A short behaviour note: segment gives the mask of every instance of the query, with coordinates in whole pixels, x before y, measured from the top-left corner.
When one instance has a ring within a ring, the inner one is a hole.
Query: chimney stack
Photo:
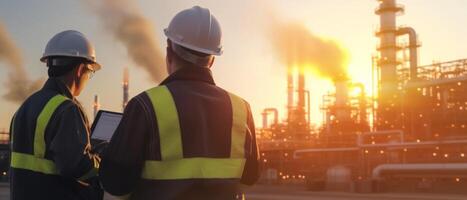
[[[95,95],[94,97],[93,110],[93,114],[94,118],[95,118],[100,107],[99,100],[99,99],[98,95]]]
[[[128,102],[129,98],[129,72],[128,67],[125,67],[123,73],[123,97],[122,110],[123,112]]]

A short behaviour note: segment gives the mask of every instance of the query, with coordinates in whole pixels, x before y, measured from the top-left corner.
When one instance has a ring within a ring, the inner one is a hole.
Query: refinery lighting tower
[[[123,96],[122,111],[124,110],[128,102],[129,98],[129,71],[128,67],[125,67],[123,73]]]

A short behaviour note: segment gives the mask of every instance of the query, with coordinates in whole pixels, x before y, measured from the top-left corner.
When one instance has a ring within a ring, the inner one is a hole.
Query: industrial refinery
[[[209,20],[209,30],[198,33],[219,35],[214,50],[203,52],[178,44],[190,38],[175,34],[176,41],[169,37],[169,19],[175,11],[199,2],[186,0],[165,2],[120,0],[83,1],[85,6],[77,6],[68,2],[43,2],[35,6],[21,1],[8,3],[13,7],[0,6],[0,68],[0,72],[5,75],[0,103],[0,199],[11,199],[15,173],[14,144],[9,128],[23,126],[9,121],[35,122],[34,141],[32,152],[15,152],[36,157],[36,145],[45,151],[40,159],[55,162],[54,153],[48,152],[49,122],[54,116],[55,110],[45,112],[49,119],[39,126],[37,121],[17,119],[18,108],[50,77],[50,62],[40,63],[43,68],[28,67],[39,62],[35,55],[44,50],[45,38],[72,20],[77,30],[87,34],[96,47],[93,57],[103,67],[79,95],[71,94],[82,102],[79,123],[87,110],[90,121],[98,122],[105,112],[116,114],[119,118],[103,119],[102,132],[129,137],[119,140],[110,134],[106,140],[95,140],[96,126],[87,124],[78,132],[86,136],[100,162],[111,152],[139,152],[125,156],[114,156],[129,163],[107,162],[125,170],[120,175],[137,175],[138,184],[201,180],[199,190],[211,187],[205,180],[224,181],[251,179],[252,186],[235,192],[235,198],[262,200],[268,199],[443,199],[467,199],[467,88],[467,54],[465,50],[449,49],[449,34],[438,34],[442,43],[423,45],[427,49],[439,48],[446,52],[441,61],[419,61],[427,57],[435,59],[439,51],[421,51],[422,42],[435,41],[435,36],[426,34],[425,18],[434,20],[433,13],[422,13],[439,5],[450,4],[436,12],[447,13],[458,5],[467,6],[464,2],[435,3],[404,1],[407,7],[396,0],[335,1],[267,1],[226,1],[206,0],[201,7],[209,7],[207,14],[220,17]],[[231,113],[220,106],[207,110],[216,103],[228,101],[198,91],[182,101],[174,100],[197,89],[198,85],[195,81],[212,84],[209,88],[224,88],[245,100],[248,106],[243,106],[230,95]],[[187,67],[201,67],[210,73],[208,78],[198,81],[193,74],[182,74],[183,91],[166,87],[165,97],[149,90],[163,81],[168,87],[174,72]],[[454,20],[454,15],[438,16],[440,21],[434,29],[443,29],[465,36],[467,29],[459,26],[467,14],[461,13]],[[135,173],[125,167],[141,161],[130,160],[140,155],[157,158],[146,158],[143,169],[157,165],[167,167]],[[38,41],[28,35],[36,24],[37,13],[49,20],[47,28],[36,33]],[[123,144],[136,138],[145,142],[122,146],[123,151],[108,151],[107,146],[112,140]],[[123,121],[136,124],[138,128],[120,123],[122,114],[133,95],[145,91],[148,96],[131,102]],[[42,11],[16,13],[14,7],[44,7]],[[72,18],[64,15],[59,19],[48,10],[52,7],[61,12],[77,14]],[[162,137],[174,136],[180,148],[164,144]],[[104,173],[99,172],[95,186],[104,187]],[[102,190],[105,200],[117,199],[110,190]],[[224,147],[230,145],[220,157],[212,149]],[[177,158],[165,158],[168,151],[178,151]],[[204,163],[189,165],[183,162],[198,159]],[[185,137],[199,129],[201,137]],[[237,170],[228,170],[230,161],[235,161]],[[38,132],[44,139],[44,144],[36,142]],[[153,171],[170,177],[151,177]],[[155,126],[143,128],[146,122],[156,122]],[[184,160],[177,165],[161,165],[179,160]],[[459,45],[465,45],[465,39],[455,38]],[[186,108],[194,108],[185,116],[181,114]],[[216,31],[210,31],[213,25],[224,27]],[[87,65],[90,76],[97,71]],[[213,165],[219,161],[229,161],[226,165]],[[216,137],[207,134],[212,127]],[[23,133],[14,128],[15,137]],[[215,115],[222,123],[212,122]],[[90,145],[81,141],[86,151]],[[179,20],[185,25],[197,24]],[[178,173],[165,173],[173,168]],[[222,174],[224,170],[236,176]],[[28,49],[23,56],[20,49]],[[142,135],[138,131],[155,134]],[[32,166],[39,163],[23,162]],[[256,142],[259,154],[254,152]],[[195,31],[183,31],[189,35]],[[216,144],[215,148],[204,144]],[[62,145],[68,150],[71,145]],[[25,176],[29,183],[32,177]],[[130,70],[132,79],[130,92]]]
[[[263,118],[262,126],[257,129],[264,172],[263,181],[276,184],[293,183],[303,183],[310,191],[330,190],[360,192],[395,192],[400,191],[421,192],[425,191],[462,193],[467,185],[467,95],[467,59],[461,59],[424,65],[418,63],[418,49],[420,45],[415,28],[397,25],[397,16],[404,14],[404,6],[399,4],[394,0],[380,0],[374,14],[379,17],[380,24],[375,34],[379,41],[375,54],[372,58],[373,97],[367,95],[363,84],[349,81],[346,77],[338,77],[333,79],[335,90],[323,96],[320,107],[323,114],[323,124],[314,130],[310,125],[310,105],[310,92],[305,87],[305,76],[303,72],[287,73],[287,112],[285,120],[281,120],[277,108],[265,108],[262,114]],[[349,93],[355,90],[360,91],[356,96]]]

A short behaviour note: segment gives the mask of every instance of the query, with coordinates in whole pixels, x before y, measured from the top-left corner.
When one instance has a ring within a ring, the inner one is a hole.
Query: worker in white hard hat
[[[15,200],[25,200],[36,199],[59,200],[68,199],[72,200],[103,199],[103,191],[99,186],[96,176],[100,160],[98,154],[94,152],[102,149],[91,149],[89,138],[90,130],[89,123],[83,108],[76,98],[84,88],[94,72],[100,69],[100,65],[96,61],[95,51],[93,46],[83,34],[77,31],[70,30],[56,34],[48,43],[40,60],[47,65],[49,78],[41,89],[27,98],[14,115],[10,128],[11,138],[10,199]]]
[[[222,34],[219,23],[208,9],[197,6],[179,12],[172,20],[168,28],[164,30],[167,40],[167,53],[166,60],[169,76],[158,86],[150,89],[134,97],[127,105],[122,119],[103,156],[99,173],[104,189],[113,195],[135,199],[243,199],[240,189],[241,184],[251,185],[255,183],[259,176],[259,159],[255,136],[255,128],[249,104],[241,98],[217,86],[214,82],[210,68],[214,65],[214,56],[222,54],[221,38]]]

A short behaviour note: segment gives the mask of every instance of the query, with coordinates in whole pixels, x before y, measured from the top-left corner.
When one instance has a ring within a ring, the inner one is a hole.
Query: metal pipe
[[[265,112],[260,113],[262,114],[262,128],[265,129],[266,129],[268,125],[268,121],[267,116],[268,118],[268,114],[269,113]]]
[[[465,177],[467,172],[467,163],[446,163],[442,164],[438,163],[425,163],[421,164],[385,164],[379,165],[373,169],[372,174],[372,178],[376,180],[380,180],[384,174],[397,174],[420,175],[428,175],[432,176],[436,174],[439,175],[449,175],[458,177],[461,176]]]
[[[410,79],[412,80],[416,80],[417,78],[418,57],[418,51],[417,49],[419,46],[417,42],[417,37],[416,33],[414,29],[410,27],[402,27],[398,29],[397,34],[398,36],[408,34],[409,38],[409,42],[410,62]]]
[[[362,148],[383,147],[398,147],[405,148],[413,146],[417,146],[438,145],[461,144],[467,144],[467,140],[445,140],[447,141],[425,142],[409,142],[397,143],[389,144],[391,143],[381,144],[361,144],[361,141],[358,142],[358,147],[354,147],[334,148],[317,148],[301,149],[294,151],[294,156],[298,157],[301,156],[297,154],[299,154],[319,152],[325,152],[346,151],[350,151],[361,150]]]
[[[404,143],[405,139],[404,138],[404,132],[401,130],[386,130],[382,131],[366,132],[365,132],[359,135],[358,134],[357,140],[357,144],[358,146],[362,146],[363,144],[363,136],[374,135],[383,135],[398,134],[400,137],[401,143]]]
[[[376,95],[378,91],[377,84],[375,83],[376,75],[376,69],[375,71],[376,65],[376,60],[377,60],[376,56],[373,55],[371,58],[372,70],[372,93],[371,102],[372,120],[372,126],[370,130],[375,131],[376,129],[377,116],[376,115],[376,107],[375,103],[376,103],[375,99],[375,95]]]
[[[301,158],[301,154],[312,153],[332,152],[338,152],[353,151],[357,151],[361,149],[357,147],[343,147],[341,148],[322,148],[310,149],[306,149],[298,150],[294,151],[293,157],[294,159],[298,159]]]
[[[307,125],[309,129],[311,126],[311,108],[310,110],[311,105],[311,101],[310,92],[309,90],[305,90],[305,93],[307,97]]]
[[[298,76],[298,98],[297,103],[298,109],[303,110],[304,110],[305,106],[305,77],[304,72],[300,70]]]
[[[263,128],[267,128],[268,126],[268,120],[267,118],[269,113],[272,112],[273,112],[274,116],[274,124],[278,124],[278,110],[275,108],[265,108],[262,113],[263,119]]]
[[[287,92],[288,96],[287,101],[288,119],[289,118],[291,117],[291,113],[293,108],[294,90],[294,84],[293,79],[294,81],[293,73],[291,69],[290,68],[288,72],[287,83]]]
[[[458,144],[467,144],[467,140],[448,140],[444,141],[439,141],[419,142],[412,142],[394,143],[374,144],[360,144],[359,147],[364,148],[384,147],[400,147],[419,146],[439,145]]]
[[[359,88],[360,90],[359,106],[360,122],[362,124],[366,122],[367,121],[366,114],[367,116],[366,109],[366,101],[365,86],[361,83],[354,83],[353,86]]]

